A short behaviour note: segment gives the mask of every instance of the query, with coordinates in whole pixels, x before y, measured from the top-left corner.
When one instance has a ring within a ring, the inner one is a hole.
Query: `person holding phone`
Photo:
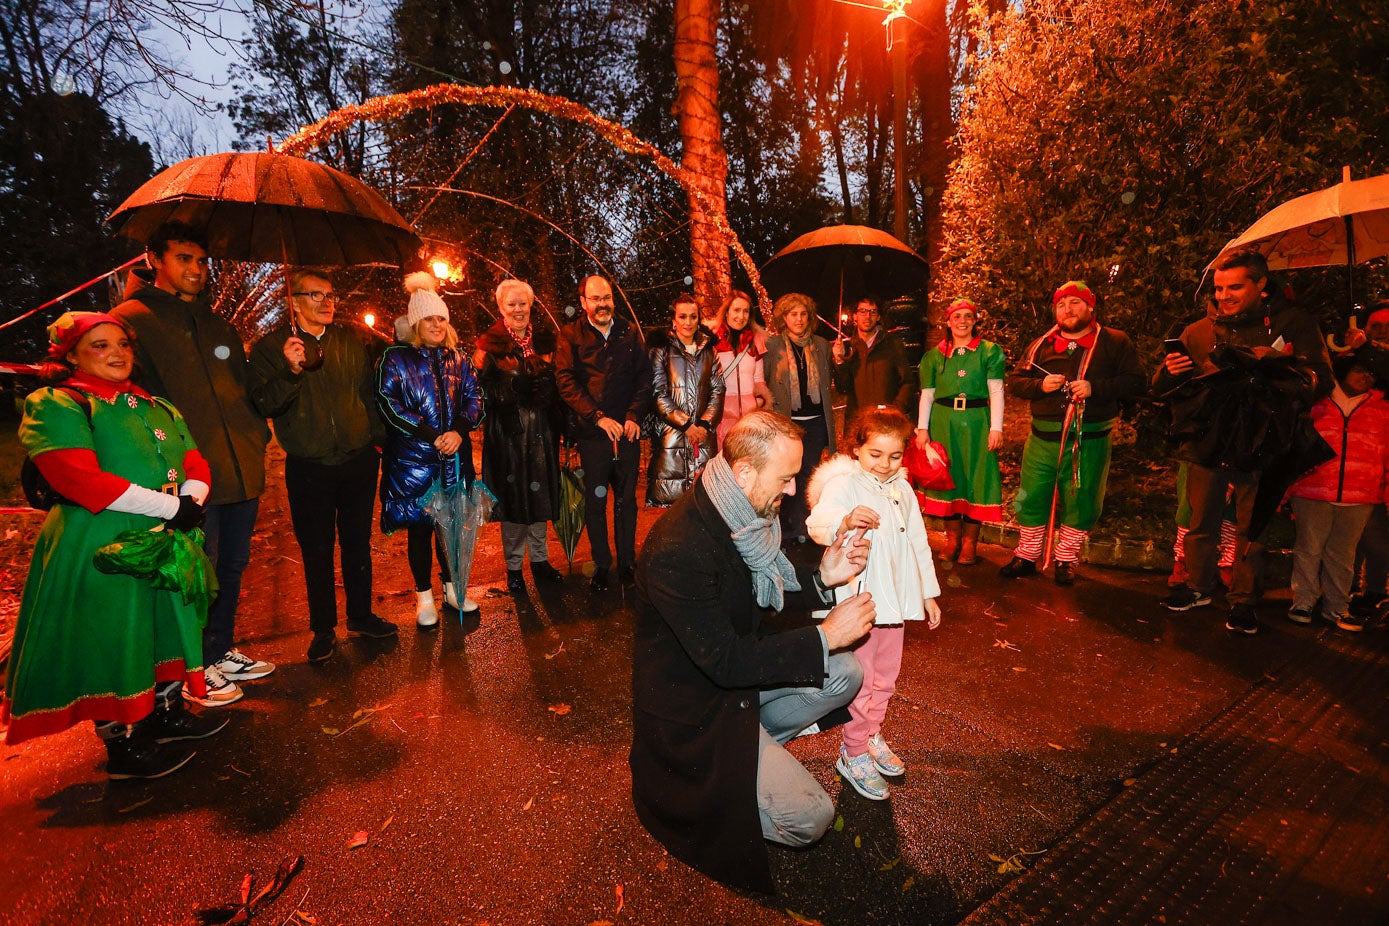
[[[1187,326],[1179,337],[1184,351],[1169,350],[1151,381],[1155,394],[1168,394],[1196,377],[1215,372],[1220,368],[1212,358],[1218,346],[1229,345],[1250,351],[1256,358],[1280,355],[1289,357],[1306,386],[1294,403],[1304,410],[1331,391],[1333,383],[1330,361],[1322,334],[1313,318],[1292,306],[1278,287],[1271,285],[1267,260],[1256,251],[1242,249],[1217,260],[1213,277],[1216,312]],[[1225,625],[1229,631],[1252,636],[1259,628],[1255,609],[1261,595],[1263,537],[1251,536],[1250,529],[1261,472],[1237,470],[1204,458],[1196,440],[1188,440],[1178,449],[1178,457],[1190,463],[1186,486],[1192,512],[1185,542],[1185,559],[1189,580],[1187,586],[1175,589],[1164,603],[1169,610],[1182,611],[1210,605],[1217,576],[1222,514],[1228,493],[1233,493],[1236,512],[1236,554],[1231,584],[1225,597],[1230,610]],[[1209,401],[1219,401],[1219,394],[1231,385],[1207,386]],[[1299,408],[1290,406],[1287,413],[1297,415]]]

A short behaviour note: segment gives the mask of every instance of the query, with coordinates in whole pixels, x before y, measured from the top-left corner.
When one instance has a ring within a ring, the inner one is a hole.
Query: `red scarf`
[[[521,350],[523,360],[534,355],[533,342],[533,331],[529,323],[523,336],[519,337],[508,327],[506,329]]]
[[[151,395],[143,389],[128,380],[118,383],[96,377],[81,371],[75,371],[72,376],[58,385],[78,389],[110,404],[114,403],[117,396],[126,393],[132,394],[139,398],[152,399]]]

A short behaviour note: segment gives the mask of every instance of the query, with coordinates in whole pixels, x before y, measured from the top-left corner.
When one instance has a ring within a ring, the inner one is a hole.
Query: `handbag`
[[[909,443],[903,455],[903,464],[907,469],[909,478],[914,487],[921,490],[947,490],[954,489],[955,485],[950,472],[948,456],[944,448],[940,443],[931,441],[925,449],[919,447],[913,442]]]

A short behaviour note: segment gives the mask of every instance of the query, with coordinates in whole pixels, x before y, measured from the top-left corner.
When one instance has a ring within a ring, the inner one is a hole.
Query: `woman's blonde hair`
[[[507,293],[511,290],[518,289],[523,291],[533,304],[535,297],[533,289],[526,281],[512,278],[501,281],[498,285],[495,292],[495,297],[498,307],[502,305]]]
[[[775,301],[773,308],[772,326],[777,333],[785,333],[784,317],[788,311],[794,308],[804,308],[808,315],[809,324],[807,330],[808,335],[816,333],[818,325],[818,317],[815,302],[807,295],[800,293],[791,293],[781,297]]]

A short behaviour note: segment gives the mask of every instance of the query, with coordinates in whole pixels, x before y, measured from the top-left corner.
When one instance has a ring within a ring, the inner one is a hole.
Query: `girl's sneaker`
[[[890,795],[888,785],[879,772],[872,756],[867,753],[859,756],[849,757],[845,746],[841,745],[840,754],[836,764],[837,770],[850,785],[862,796],[870,800],[885,800]]]
[[[867,746],[868,752],[881,775],[895,777],[905,774],[905,765],[901,759],[891,748],[879,732],[870,737]]]

